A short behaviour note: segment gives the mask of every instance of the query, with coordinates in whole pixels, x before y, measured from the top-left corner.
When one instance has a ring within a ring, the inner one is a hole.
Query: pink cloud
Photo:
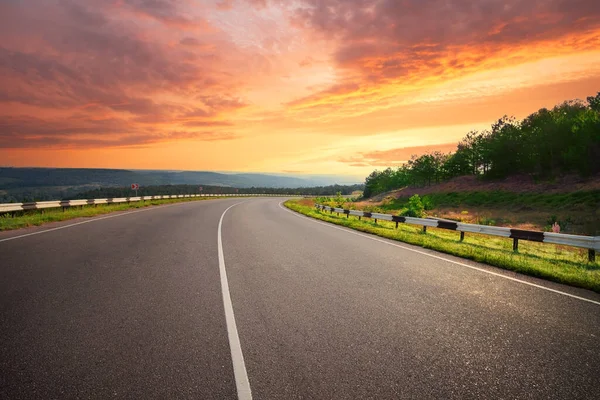
[[[335,43],[333,58],[342,78],[358,84],[361,88],[389,83],[405,85],[431,77],[450,77],[503,63],[519,63],[527,60],[520,53],[512,51],[530,46],[534,48],[542,43],[554,43],[556,47],[580,51],[598,49],[598,36],[591,33],[600,31],[600,2],[592,0],[558,1],[535,0],[529,1],[512,0],[464,1],[430,0],[300,0],[291,17],[294,24],[308,35]],[[315,100],[327,98],[331,89],[297,100],[321,107]],[[349,87],[347,93],[358,91]]]
[[[346,163],[350,166],[361,167],[366,167],[370,166],[379,167],[388,167],[399,166],[405,163],[410,159],[412,155],[422,155],[429,152],[438,151],[445,153],[455,152],[457,147],[457,143],[444,143],[442,144],[399,148],[381,151],[362,152],[352,156],[340,158],[338,161]]]
[[[232,122],[223,120],[222,115],[247,106],[239,95],[233,95],[244,85],[235,78],[240,65],[227,64],[227,54],[236,53],[234,44],[227,42],[226,38],[213,32],[189,35],[187,27],[173,28],[172,22],[194,22],[185,15],[186,0],[123,0],[116,5],[143,17],[136,23],[121,20],[111,3],[95,0],[84,3],[66,0],[56,3],[33,0],[35,4],[1,3],[0,56],[0,109],[3,104],[22,105],[22,109],[36,107],[45,110],[43,115],[72,112],[72,118],[63,119],[28,115],[1,117],[0,147],[77,146],[102,146],[131,145],[137,142],[144,144],[171,138],[183,138],[185,135],[166,136],[162,133],[168,126],[207,127],[233,126]],[[200,131],[183,129],[188,139],[207,140],[232,139],[232,133],[220,135],[215,131],[208,135]],[[147,16],[170,27],[165,32],[156,32],[143,24]],[[182,46],[171,46],[174,37]],[[101,119],[98,115],[107,115],[111,119]]]

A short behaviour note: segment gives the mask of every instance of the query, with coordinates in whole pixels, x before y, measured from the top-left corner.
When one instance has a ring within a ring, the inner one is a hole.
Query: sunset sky
[[[566,99],[584,98],[600,91],[600,0],[289,0],[0,0],[0,166],[92,167],[345,174],[362,178],[374,169],[401,164],[413,154],[438,149],[449,153],[468,130],[485,128],[504,114],[522,117],[542,107],[550,107]]]

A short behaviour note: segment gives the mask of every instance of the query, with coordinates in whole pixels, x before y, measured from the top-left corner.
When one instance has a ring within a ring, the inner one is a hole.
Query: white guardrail
[[[92,199],[70,200],[45,201],[37,202],[15,203],[8,203],[0,204],[0,213],[31,210],[37,210],[62,207],[64,209],[69,207],[104,204],[112,204],[125,203],[150,200],[186,198],[201,197],[301,197],[301,195],[258,194],[188,194],[186,195],[166,195],[146,196],[132,197],[112,198]]]
[[[460,239],[463,240],[465,232],[504,237],[513,239],[513,250],[518,251],[518,239],[539,242],[556,244],[588,249],[588,258],[590,262],[595,262],[595,252],[600,250],[600,237],[585,236],[516,229],[512,228],[469,224],[447,220],[408,217],[386,214],[338,208],[316,204],[316,207],[321,210],[333,212],[340,214],[346,214],[347,217],[351,216],[371,218],[375,220],[382,220],[395,222],[397,228],[399,223],[405,223],[423,226],[423,230],[426,231],[427,227],[432,227],[457,231],[461,233]]]

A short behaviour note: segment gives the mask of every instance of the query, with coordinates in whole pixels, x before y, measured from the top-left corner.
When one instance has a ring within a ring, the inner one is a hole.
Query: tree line
[[[543,108],[520,120],[505,115],[484,131],[469,131],[458,144],[456,152],[447,154],[435,151],[419,156],[413,155],[408,162],[397,168],[388,168],[382,171],[375,170],[365,180],[364,197],[369,197],[377,194],[407,186],[427,186],[459,176],[474,175],[492,179],[502,178],[518,174],[528,174],[540,177],[549,177],[572,173],[587,177],[600,173],[600,92],[595,96],[588,97],[586,102],[579,100],[566,101],[550,109]]]
[[[204,185],[163,185],[141,186],[137,192],[138,196],[167,195],[192,194],[267,194],[294,195],[317,195],[321,196],[330,195],[334,195],[339,192],[344,195],[348,195],[355,191],[363,189],[363,184],[357,184],[353,185],[335,185],[311,187],[291,188],[268,188],[262,187],[240,188]],[[135,192],[129,187],[105,187],[78,193],[69,199],[114,198],[121,197],[135,196]]]

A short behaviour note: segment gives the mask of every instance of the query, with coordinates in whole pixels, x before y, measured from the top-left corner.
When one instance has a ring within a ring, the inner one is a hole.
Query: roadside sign
[[[139,184],[135,183],[132,183],[131,185],[131,189],[134,190],[138,190],[139,188]]]
[[[201,186],[199,186],[199,191],[202,191],[203,189],[203,187]]]

